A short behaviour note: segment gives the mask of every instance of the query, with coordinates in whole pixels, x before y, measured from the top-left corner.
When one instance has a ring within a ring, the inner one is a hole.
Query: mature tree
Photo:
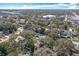
[[[11,22],[4,21],[0,23],[0,31],[2,31],[6,33],[6,34],[11,33],[15,31],[16,31],[17,26],[12,24]]]
[[[51,49],[45,47],[41,47],[43,48],[40,48],[35,51],[34,52],[34,56],[52,56],[53,54]]]
[[[46,38],[41,40],[41,41],[45,47],[46,45],[47,47],[52,49],[54,44],[54,41],[51,37],[47,36]]]
[[[21,36],[25,38],[25,40],[23,42],[23,46],[25,50],[26,51],[30,51],[31,55],[33,54],[34,50],[34,45],[35,33],[33,31],[29,30],[26,30],[28,31],[24,31],[22,34],[21,32]]]

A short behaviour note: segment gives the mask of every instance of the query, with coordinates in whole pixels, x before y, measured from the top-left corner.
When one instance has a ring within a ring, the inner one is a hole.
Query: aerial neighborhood
[[[72,10],[56,11],[49,11],[49,10],[45,12],[39,12],[41,11],[36,12],[26,13],[28,12],[24,13],[13,13],[11,12],[15,10],[10,11],[10,12],[6,10],[7,11],[2,11],[2,13],[0,13],[0,55],[3,56],[63,56],[61,55],[66,56],[79,56],[79,11],[78,14],[76,10]],[[27,10],[25,11],[29,11],[31,10]]]

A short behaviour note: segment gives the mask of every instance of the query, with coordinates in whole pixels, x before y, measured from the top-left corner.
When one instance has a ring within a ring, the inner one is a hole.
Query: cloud
[[[25,5],[21,8],[30,9],[64,9],[68,7],[70,5],[64,4],[53,4],[49,5]]]
[[[30,4],[32,5],[26,4],[17,6],[15,5],[16,6],[12,5],[4,7],[0,7],[0,9],[79,9],[79,5],[74,3],[70,4],[62,3],[55,4],[51,3],[53,4],[44,4],[40,5],[42,4],[35,4],[37,5]]]
[[[79,9],[79,5],[75,4],[70,4],[70,6],[66,9]]]
[[[0,0],[0,3],[75,3],[79,2],[79,0]]]
[[[79,9],[79,5],[74,4],[70,4],[58,3],[60,4],[56,4],[46,5],[24,5],[23,8],[28,9]]]

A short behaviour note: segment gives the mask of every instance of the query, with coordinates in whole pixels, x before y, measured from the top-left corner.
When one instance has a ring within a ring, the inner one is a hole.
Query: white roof
[[[56,17],[56,15],[44,15],[43,18],[47,18],[47,17],[51,18],[52,17]]]

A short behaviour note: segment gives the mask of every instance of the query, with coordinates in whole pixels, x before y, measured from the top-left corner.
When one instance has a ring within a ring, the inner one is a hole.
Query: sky
[[[79,3],[0,3],[0,9],[79,9]]]
[[[79,1],[79,0],[0,0],[0,3],[78,3]]]

